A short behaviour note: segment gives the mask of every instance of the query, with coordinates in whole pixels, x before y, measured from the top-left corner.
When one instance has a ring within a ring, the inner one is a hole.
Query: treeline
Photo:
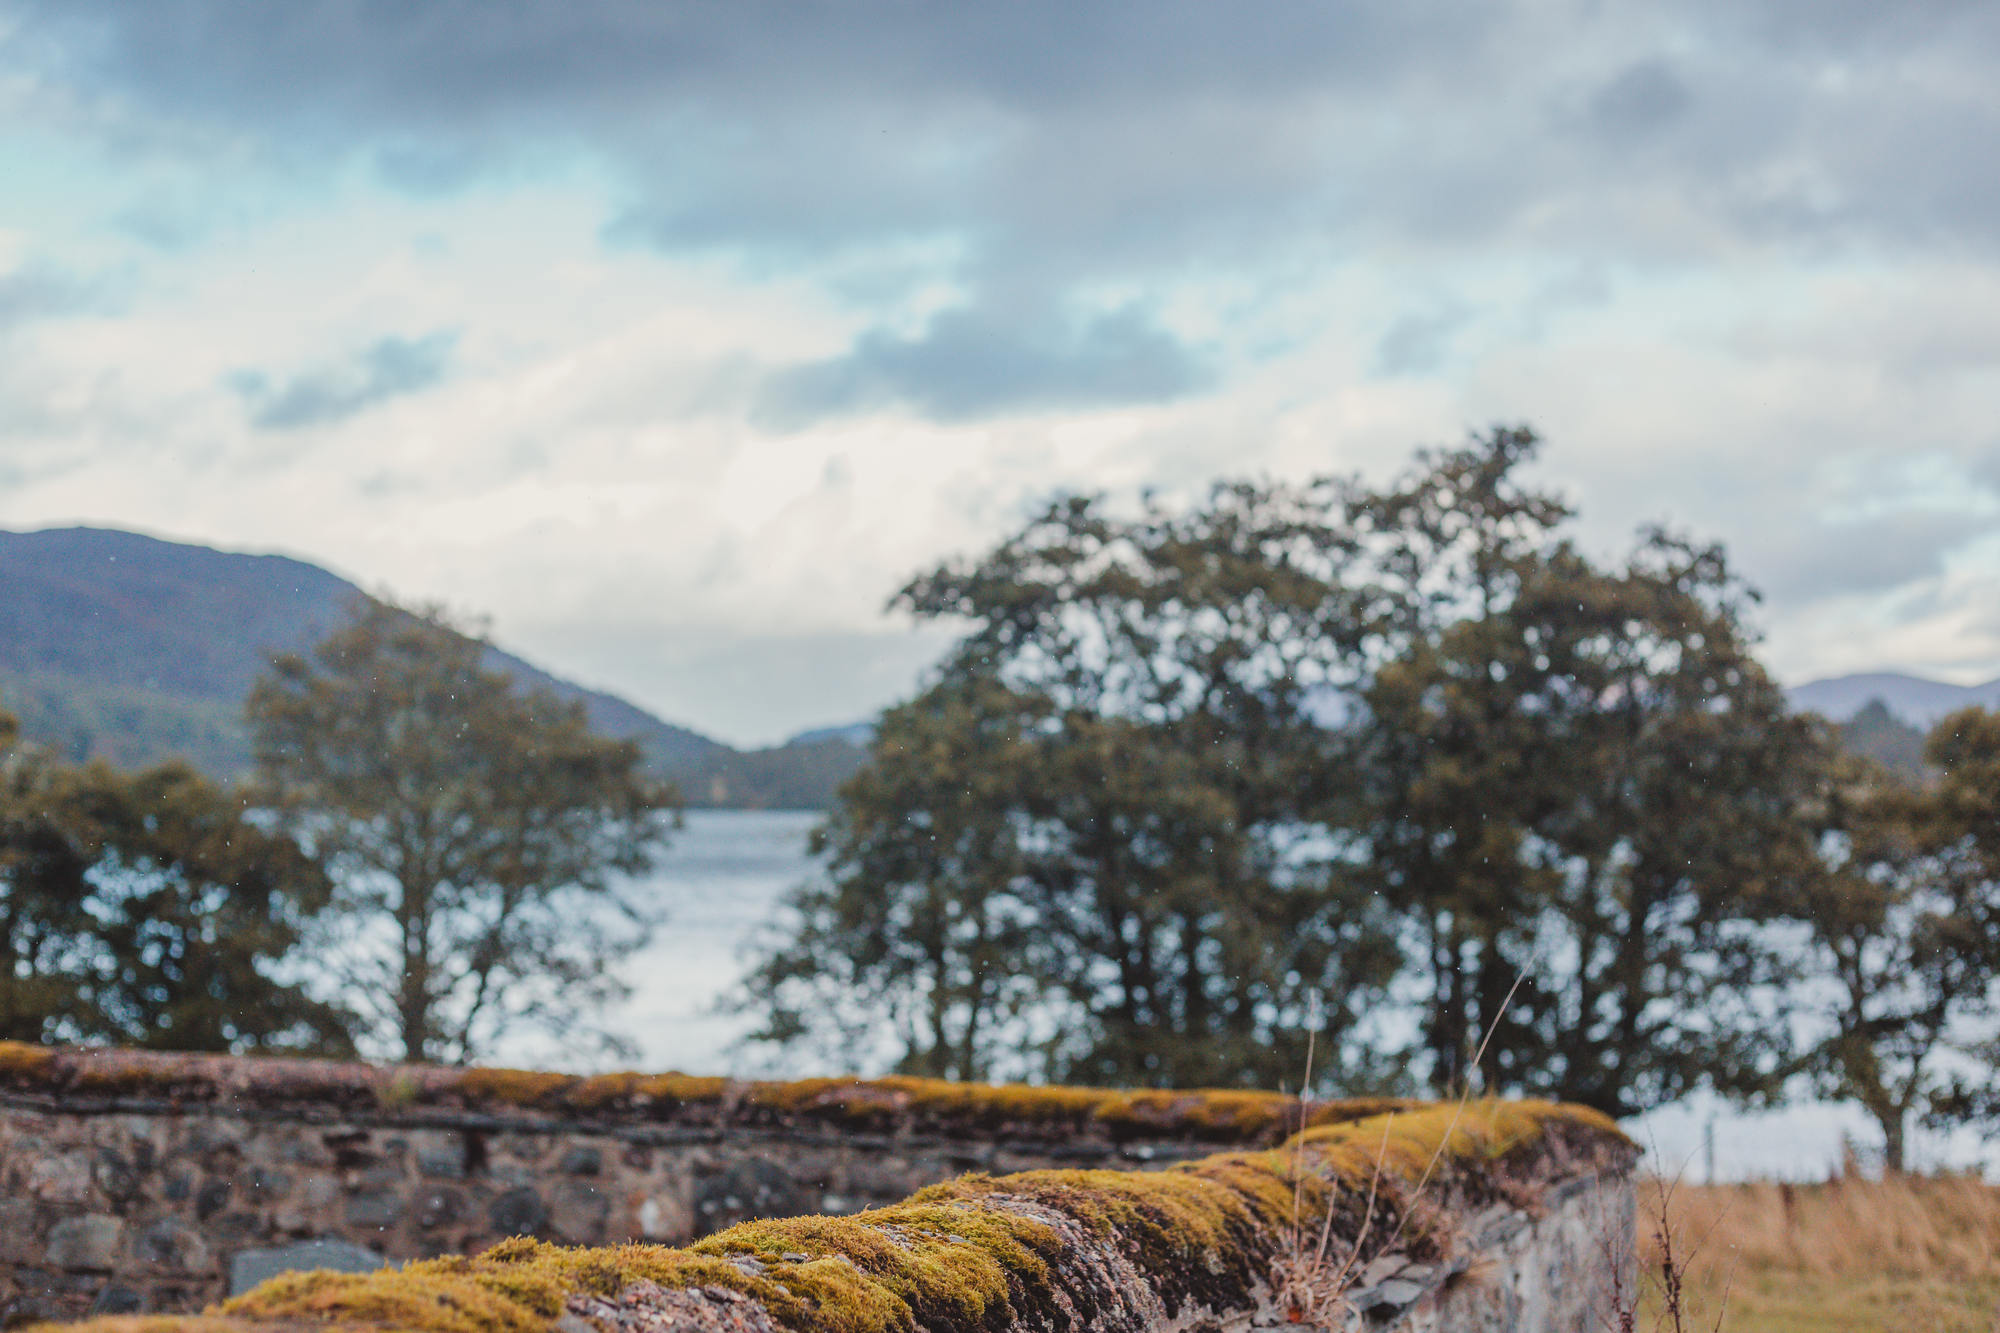
[[[1066,496],[984,557],[919,576],[896,599],[914,617],[968,627],[921,694],[884,714],[869,759],[816,836],[829,872],[794,896],[795,930],[756,967],[744,1003],[767,1017],[760,1038],[930,1075],[1182,1086],[1297,1083],[1312,1033],[1325,1085],[1351,1091],[1478,1087],[1562,1097],[1627,1115],[1707,1087],[1741,1099],[1773,1098],[1806,1086],[1859,1101],[1881,1122],[1896,1164],[1910,1117],[1972,1119],[1996,1109],[1984,1095],[2000,932],[2000,720],[1975,711],[1944,721],[1928,741],[1929,786],[1844,754],[1828,726],[1794,714],[1756,656],[1746,616],[1755,599],[1718,548],[1649,530],[1615,563],[1592,558],[1570,537],[1571,509],[1522,478],[1536,445],[1527,429],[1501,429],[1418,460],[1386,488],[1347,479],[1218,485],[1199,502],[1118,513],[1099,496]]]
[[[14,720],[0,713],[0,1040],[112,1043],[162,1049],[388,1055],[411,1060],[466,1061],[504,1035],[537,1028],[567,1043],[611,1041],[596,1020],[622,989],[614,965],[643,943],[654,919],[621,885],[649,867],[673,827],[677,793],[644,775],[639,745],[593,735],[579,702],[528,689],[488,665],[489,649],[438,614],[360,599],[346,622],[308,654],[279,656],[253,689],[246,711],[257,754],[254,780],[226,787],[179,763],[128,772],[23,743]]]

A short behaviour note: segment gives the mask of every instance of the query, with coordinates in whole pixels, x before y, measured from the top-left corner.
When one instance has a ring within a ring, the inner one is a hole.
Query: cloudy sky
[[[496,638],[559,671],[741,744],[857,717],[905,691],[942,641],[883,614],[884,599],[918,566],[989,542],[1057,487],[1189,487],[1221,473],[1390,472],[1410,450],[1497,421],[1531,421],[1549,440],[1540,473],[1582,507],[1586,539],[1609,551],[1648,519],[1723,540],[1763,590],[1767,658],[1786,680],[1889,666],[1970,682],[2000,668],[2000,7],[1974,0],[1797,0],[1145,3],[427,3],[0,0],[0,527],[91,523],[313,559],[372,587],[489,616]]]

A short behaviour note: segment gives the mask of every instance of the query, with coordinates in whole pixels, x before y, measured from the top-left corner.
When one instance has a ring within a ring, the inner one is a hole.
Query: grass
[[[1666,1216],[1684,1275],[1684,1326],[1727,1333],[1842,1333],[1891,1329],[1899,1333],[1991,1333],[2000,1326],[2000,1189],[1972,1178],[1901,1176],[1878,1181],[1848,1177],[1808,1186],[1765,1181],[1735,1185],[1666,1187]],[[1650,1179],[1640,1185],[1640,1265],[1642,1274],[1658,1275],[1662,1256],[1653,1221],[1660,1215],[1661,1185]],[[1638,1325],[1639,1330],[1670,1327],[1657,1280],[1649,1282]]]

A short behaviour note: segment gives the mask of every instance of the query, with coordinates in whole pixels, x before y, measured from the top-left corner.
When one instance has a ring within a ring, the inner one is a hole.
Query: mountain
[[[242,701],[272,652],[303,650],[337,624],[361,589],[320,567],[283,556],[232,553],[115,530],[68,528],[22,533],[0,531],[0,705],[20,718],[25,735],[76,758],[102,758],[128,768],[179,755],[218,777],[238,777],[250,767],[249,737],[241,718]],[[641,744],[651,770],[678,783],[690,805],[747,808],[820,808],[865,754],[840,728],[748,753],[661,719],[614,695],[577,686],[496,647],[489,662],[525,683],[582,703],[595,730]]]
[[[1923,730],[1948,713],[1970,706],[2000,707],[2000,679],[1973,686],[1961,686],[1905,674],[1884,672],[1851,675],[1813,681],[1788,689],[1787,695],[1794,709],[1816,712],[1835,721],[1849,721],[1872,701],[1880,700],[1891,714]]]
[[[1813,681],[1786,691],[1794,709],[1818,713],[1836,723],[1841,744],[1854,753],[1865,755],[1906,776],[1922,780],[1937,776],[1923,758],[1924,735],[1938,719],[1967,706],[2000,707],[2000,679],[1973,686],[1961,686],[1900,673],[1867,673]]]

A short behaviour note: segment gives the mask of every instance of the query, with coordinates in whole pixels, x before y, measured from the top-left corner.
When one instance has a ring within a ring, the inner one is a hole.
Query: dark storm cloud
[[[976,418],[995,411],[1090,407],[1173,399],[1207,386],[1214,378],[1200,357],[1137,310],[1127,308],[1065,327],[1053,319],[1023,326],[973,310],[953,310],[935,317],[916,338],[871,331],[859,339],[847,355],[785,371],[766,386],[759,412],[772,426],[795,427],[829,416],[893,404],[913,407],[940,422]]]
[[[275,383],[265,372],[245,369],[230,375],[228,383],[249,405],[251,423],[262,429],[281,430],[328,424],[348,419],[378,404],[428,389],[443,380],[458,335],[452,331],[441,331],[413,339],[385,336],[342,364],[314,369]]]

